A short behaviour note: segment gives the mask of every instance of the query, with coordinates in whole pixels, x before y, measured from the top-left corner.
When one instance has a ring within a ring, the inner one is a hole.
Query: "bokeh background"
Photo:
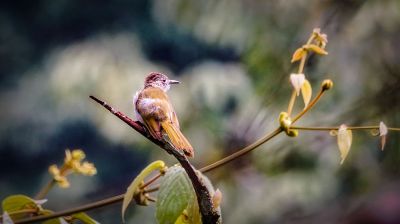
[[[176,163],[172,158],[88,98],[92,94],[108,102],[133,118],[132,96],[141,87],[145,75],[152,71],[160,71],[183,82],[169,92],[184,131],[197,151],[192,164],[201,167],[225,156],[252,142],[277,126],[278,113],[286,108],[291,92],[288,77],[297,67],[289,62],[293,51],[304,43],[314,27],[321,27],[323,32],[328,34],[328,57],[311,57],[304,69],[316,92],[322,79],[331,78],[336,85],[310,113],[298,123],[304,126],[359,125],[376,125],[382,120],[389,126],[400,126],[400,53],[400,1],[329,0],[239,1],[136,0],[96,1],[61,0],[19,1],[3,0],[0,5],[0,198],[19,193],[33,195],[50,179],[46,169],[50,164],[62,162],[65,148],[82,148],[87,154],[87,159],[96,165],[99,173],[93,177],[71,176],[72,187],[65,189],[54,188],[48,196],[47,206],[57,211],[123,193],[130,182],[147,163],[157,159],[165,160],[170,165]],[[399,133],[390,132],[386,149],[382,152],[379,148],[379,138],[371,136],[368,132],[355,132],[352,148],[344,164],[339,166],[340,158],[335,139],[326,132],[300,132],[300,137],[293,139],[281,135],[246,156],[207,174],[215,185],[223,192],[222,212],[225,223],[367,223],[397,223],[400,219],[400,160]],[[120,203],[88,212],[101,223],[120,223]],[[154,206],[144,207],[132,206],[128,215],[128,223],[155,223]],[[299,99],[296,111],[302,107]]]

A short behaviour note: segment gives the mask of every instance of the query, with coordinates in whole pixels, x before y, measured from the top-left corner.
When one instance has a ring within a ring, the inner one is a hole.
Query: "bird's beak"
[[[169,84],[179,84],[180,82],[176,80],[169,80]]]

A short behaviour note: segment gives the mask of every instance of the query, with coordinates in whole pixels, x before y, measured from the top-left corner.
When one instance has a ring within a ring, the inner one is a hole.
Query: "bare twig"
[[[282,128],[277,128],[277,129],[260,139],[248,146],[216,162],[199,169],[202,172],[207,172],[218,167],[223,165],[237,158],[250,152],[267,141],[271,139],[282,132]]]

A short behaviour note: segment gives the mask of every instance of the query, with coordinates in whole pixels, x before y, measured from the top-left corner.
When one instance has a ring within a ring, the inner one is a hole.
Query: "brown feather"
[[[166,121],[165,121],[161,123],[162,131],[163,129],[166,133],[170,142],[176,149],[181,150],[189,157],[193,157],[193,148],[185,137],[177,127],[175,127],[173,123]]]
[[[179,123],[174,110],[170,102],[168,97],[164,91],[159,88],[151,87],[146,87],[140,92],[135,106],[138,113],[144,121],[144,124],[152,136],[153,137],[159,140],[163,139],[171,143],[177,150],[181,150],[188,156],[193,157],[193,148],[189,142],[181,132],[179,128]]]

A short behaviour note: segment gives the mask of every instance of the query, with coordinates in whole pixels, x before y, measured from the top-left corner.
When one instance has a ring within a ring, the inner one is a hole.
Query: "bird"
[[[179,122],[177,116],[166,92],[170,89],[171,84],[179,84],[179,81],[170,79],[164,74],[156,72],[151,72],[145,79],[143,88],[136,92],[133,101],[135,108],[135,113],[137,120],[143,124],[152,137],[160,141],[167,141],[177,150],[182,152],[189,157],[194,157],[194,152],[193,148],[187,139],[180,130]]]

